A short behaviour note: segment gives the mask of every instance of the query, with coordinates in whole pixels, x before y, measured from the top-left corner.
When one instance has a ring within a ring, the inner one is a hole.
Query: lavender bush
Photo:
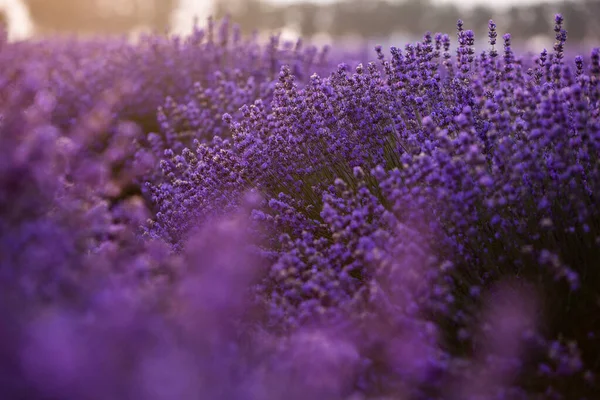
[[[2,43],[0,83],[0,271],[2,322],[0,393],[7,399],[369,399],[593,399],[598,394],[599,346],[600,178],[600,48],[586,56],[566,57],[562,16],[555,16],[556,46],[532,58],[514,54],[509,33],[499,43],[495,23],[489,21],[489,49],[476,55],[474,34],[459,21],[455,55],[448,34],[426,34],[421,42],[385,51],[375,48],[376,61],[352,66],[326,58],[326,52],[297,44],[281,44],[276,36],[263,46],[256,37],[242,40],[226,19],[216,28],[213,21],[187,38],[144,37],[138,44],[116,41]]]

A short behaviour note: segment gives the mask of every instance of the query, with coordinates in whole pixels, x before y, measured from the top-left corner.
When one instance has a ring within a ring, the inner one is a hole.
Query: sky
[[[18,21],[18,23],[11,24],[9,32],[9,39],[17,39],[24,38],[30,35],[33,29],[33,25],[29,17],[27,9],[21,1],[17,0],[0,0],[0,10],[4,10],[10,22],[11,21]]]
[[[33,31],[33,25],[29,17],[27,9],[21,0],[0,0],[0,9],[5,10],[9,20],[17,22],[10,26],[9,39],[20,39],[28,37]],[[176,33],[184,34],[190,31],[193,25],[193,16],[197,14],[200,21],[207,17],[210,11],[211,0],[180,0],[180,7],[175,13],[173,19]],[[495,0],[491,3],[490,0],[431,0],[435,3],[444,3],[449,2],[454,3],[462,7],[468,7],[480,4],[491,4],[497,8],[503,8],[517,4],[532,4],[540,0]],[[271,2],[282,4],[291,4],[296,0],[271,0]],[[315,3],[330,3],[336,0],[311,0]]]

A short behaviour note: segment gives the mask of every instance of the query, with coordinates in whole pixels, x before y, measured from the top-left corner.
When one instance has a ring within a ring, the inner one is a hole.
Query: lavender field
[[[244,37],[230,20],[209,21],[187,37],[144,36],[141,40],[53,38],[15,42],[0,40],[0,400],[288,400],[435,399],[446,400],[531,399],[591,400],[600,398],[600,50],[568,48],[562,16],[555,15],[555,47],[530,56],[512,50],[510,34],[500,35],[490,20],[487,38],[479,38],[459,20],[456,33],[426,33],[421,41],[401,48],[375,48],[361,64],[337,56],[344,50],[284,42],[276,36],[263,43],[258,36]]]

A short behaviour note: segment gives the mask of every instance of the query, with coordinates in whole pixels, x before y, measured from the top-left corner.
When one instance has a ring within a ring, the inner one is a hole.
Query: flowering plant
[[[561,15],[555,17],[555,47],[531,59],[514,54],[509,33],[498,50],[496,24],[489,22],[489,48],[476,54],[474,33],[457,22],[458,47],[453,57],[449,35],[427,33],[421,42],[385,51],[375,48],[376,60],[351,68],[299,43],[280,46],[276,36],[264,47],[255,39],[229,38],[229,22],[223,21],[215,38],[213,22],[184,40],[147,37],[137,45],[121,42],[52,43],[57,55],[34,43],[1,45],[0,206],[0,272],[7,329],[0,346],[10,378],[0,382],[0,390],[12,398],[122,399],[197,399],[362,398],[469,399],[592,398],[597,388],[600,323],[597,319],[600,248],[600,82],[600,49],[593,49],[589,57],[565,58],[566,33]],[[156,123],[147,118],[156,109]]]

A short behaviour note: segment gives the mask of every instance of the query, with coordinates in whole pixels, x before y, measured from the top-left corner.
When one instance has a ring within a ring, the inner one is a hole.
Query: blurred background
[[[552,22],[554,13],[561,12],[565,17],[570,42],[597,43],[600,36],[600,0],[409,0],[0,0],[1,23],[5,24],[12,40],[56,34],[92,35],[97,34],[134,35],[150,31],[184,34],[191,31],[195,15],[202,23],[210,14],[218,18],[228,14],[247,33],[256,30],[265,35],[276,31],[291,39],[300,36],[318,44],[335,41],[354,42],[367,39],[383,44],[418,39],[425,31],[454,33],[457,18],[463,19],[467,28],[474,30],[484,39],[488,20],[493,17],[501,33],[510,32],[518,46],[539,49],[541,44],[546,46],[553,41]],[[479,40],[479,44],[485,45],[485,40]]]

